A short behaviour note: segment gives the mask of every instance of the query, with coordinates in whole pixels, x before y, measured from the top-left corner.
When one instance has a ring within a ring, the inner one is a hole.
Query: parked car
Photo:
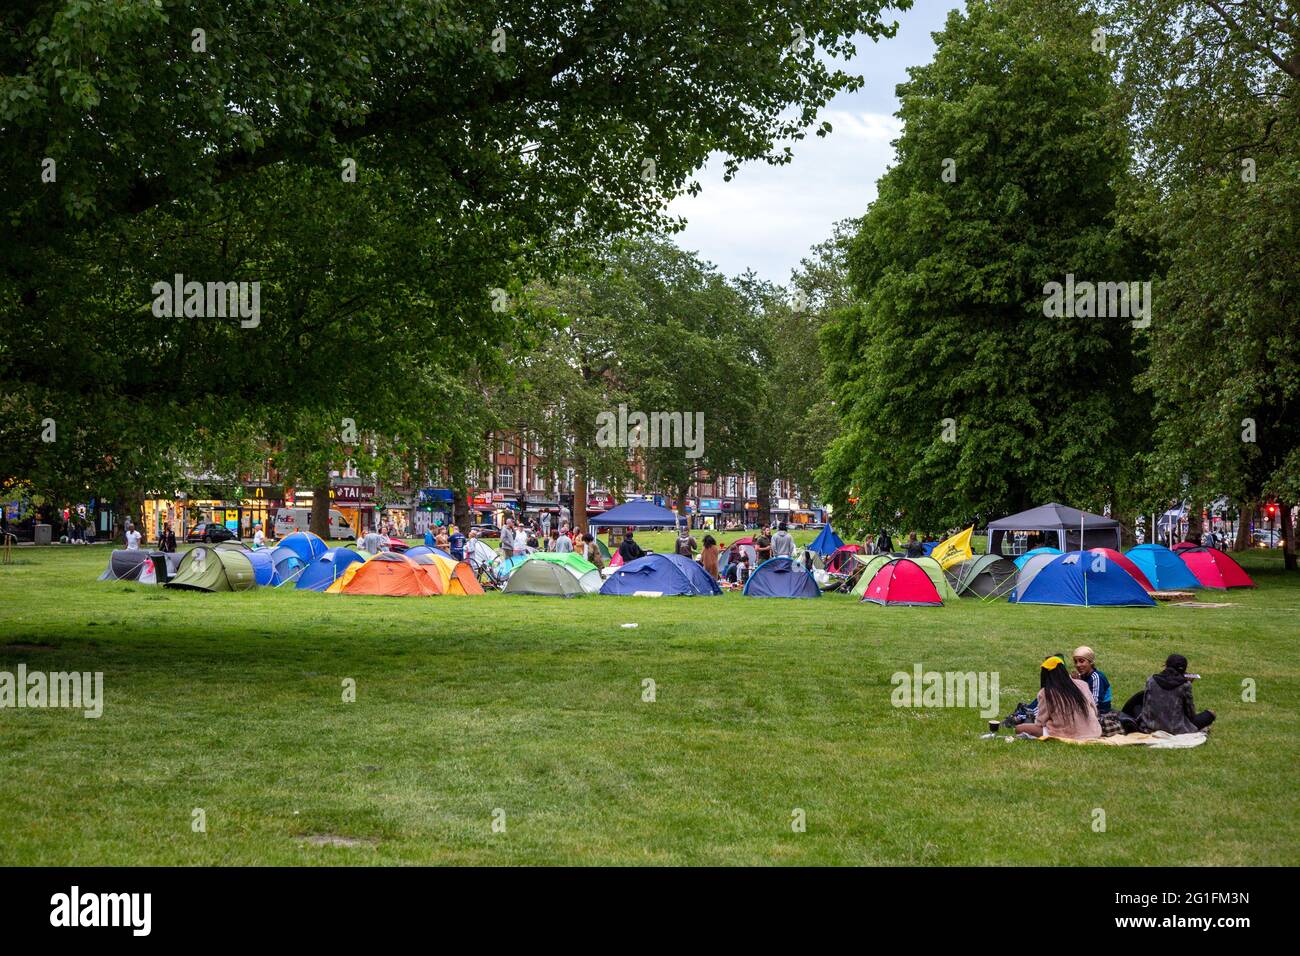
[[[477,531],[480,538],[500,538],[501,535],[500,528],[490,523],[474,524],[472,529]]]
[[[1261,547],[1274,548],[1280,546],[1280,532],[1276,530],[1271,530],[1257,529],[1252,532],[1252,539],[1255,546]]]
[[[190,543],[204,543],[213,544],[229,540],[237,540],[237,535],[221,524],[213,522],[202,522],[192,527],[186,535],[185,540]]]

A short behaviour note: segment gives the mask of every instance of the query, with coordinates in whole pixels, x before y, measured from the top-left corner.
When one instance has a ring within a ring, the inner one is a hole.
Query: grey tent
[[[567,597],[579,596],[599,592],[602,582],[600,572],[594,569],[581,575],[564,564],[549,561],[525,560],[512,571],[503,589],[503,593]]]
[[[1118,521],[1055,503],[1051,503],[994,521],[989,523],[987,553],[1001,556],[1003,539],[1008,532],[1021,531],[1036,531],[1049,533],[1055,533],[1057,547],[1064,552],[1101,547],[1120,549],[1120,526]]]
[[[1017,570],[1015,563],[1006,558],[991,554],[980,554],[947,568],[944,573],[955,591],[963,597],[978,597],[1001,596],[1013,585]]]
[[[147,584],[157,584],[155,564],[149,552],[138,550],[123,549],[111,551],[109,567],[100,575],[99,580],[119,580],[136,581]]]

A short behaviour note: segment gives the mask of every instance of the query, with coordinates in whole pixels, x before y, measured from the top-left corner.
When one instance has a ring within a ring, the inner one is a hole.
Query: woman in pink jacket
[[[1040,684],[1036,722],[1022,724],[1017,727],[1018,734],[1033,737],[1047,736],[1071,739],[1087,739],[1100,738],[1102,734],[1096,707],[1089,687],[1085,682],[1071,677],[1063,660],[1054,655],[1043,662],[1040,672]]]

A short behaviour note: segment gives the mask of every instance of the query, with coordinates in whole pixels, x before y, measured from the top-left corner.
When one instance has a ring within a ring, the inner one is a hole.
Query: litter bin
[[[47,524],[38,523],[34,525],[34,545],[47,545],[51,544],[52,536],[52,530],[51,525]]]

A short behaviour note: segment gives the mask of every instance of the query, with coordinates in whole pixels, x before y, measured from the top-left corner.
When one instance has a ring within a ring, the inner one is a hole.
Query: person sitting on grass
[[[1149,678],[1139,704],[1140,714],[1138,721],[1141,730],[1148,733],[1163,731],[1174,735],[1192,733],[1204,730],[1215,720],[1216,714],[1208,709],[1199,713],[1195,710],[1191,685],[1193,678],[1187,675],[1188,660],[1181,654],[1172,654],[1166,659],[1165,669]],[[1125,705],[1126,710],[1135,706],[1136,696]]]
[[[1018,735],[1037,737],[1047,736],[1079,740],[1100,738],[1102,734],[1096,708],[1088,685],[1070,676],[1062,658],[1054,655],[1043,662],[1040,669],[1040,690],[1037,696],[1036,722],[1019,724]]]
[[[1074,676],[1088,685],[1098,714],[1109,713],[1112,708],[1112,694],[1110,684],[1105,674],[1095,667],[1095,653],[1090,647],[1082,646],[1075,650],[1073,656],[1076,672]]]

